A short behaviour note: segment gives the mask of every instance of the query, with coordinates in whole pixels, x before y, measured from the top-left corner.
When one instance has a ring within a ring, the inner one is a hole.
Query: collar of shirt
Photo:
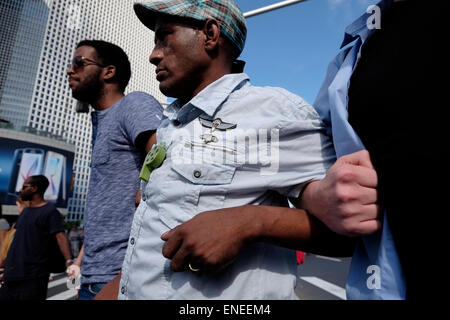
[[[368,39],[368,37],[377,29],[368,27],[368,21],[371,15],[374,15],[373,10],[369,10],[372,7],[368,7],[368,9],[365,13],[348,26],[345,30],[345,34],[344,39],[341,45],[341,49],[358,38],[362,38],[361,39],[363,43]],[[385,10],[392,4],[393,0],[381,0],[376,6],[380,8],[381,16]]]
[[[181,107],[180,106],[179,100],[177,100],[172,103],[164,110],[164,114],[169,120],[173,121],[177,120],[182,124],[188,123],[205,112],[209,117],[213,117],[217,110],[233,91],[237,90],[249,82],[249,78],[247,74],[243,73],[238,74],[227,74],[210,84],[187,103]]]

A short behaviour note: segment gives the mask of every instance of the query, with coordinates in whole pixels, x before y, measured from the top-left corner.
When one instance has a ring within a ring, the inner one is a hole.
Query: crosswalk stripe
[[[76,296],[77,295],[77,291],[73,289],[70,289],[55,295],[48,298],[46,299],[49,300],[68,300]]]
[[[67,277],[65,277],[57,280],[53,280],[49,282],[48,287],[49,288],[50,288],[60,285],[64,283],[66,283],[67,279]]]
[[[328,256],[314,255],[318,258],[332,261],[337,262],[342,262],[342,260],[337,258],[329,257]]]
[[[300,277],[300,279],[309,283],[321,289],[326,291],[331,294],[336,296],[343,300],[346,300],[346,294],[345,289],[326,281],[316,277],[308,277],[304,276],[306,277]]]

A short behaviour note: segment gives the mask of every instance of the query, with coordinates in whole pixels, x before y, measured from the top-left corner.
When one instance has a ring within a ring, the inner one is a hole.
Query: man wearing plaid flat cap
[[[265,209],[270,205],[288,207],[287,197],[297,198],[309,181],[321,179],[335,160],[334,150],[316,111],[300,97],[280,88],[252,86],[246,73],[235,73],[233,65],[243,49],[246,36],[246,24],[242,13],[233,1],[221,0],[205,0],[195,1],[167,0],[135,4],[134,9],[139,19],[155,33],[155,46],[150,56],[150,62],[156,66],[156,77],[160,84],[160,89],[165,95],[178,98],[164,110],[165,117],[157,131],[157,141],[166,152],[165,160],[147,176],[142,175],[142,200],[135,213],[121,275],[105,287],[96,298],[143,299],[294,299],[297,271],[295,250],[289,249],[299,246],[306,250],[327,254],[317,249],[322,244],[330,250],[347,247],[340,244],[346,240],[334,234],[311,218],[304,211],[292,209],[275,215]],[[320,241],[313,246],[308,234],[312,225],[316,225],[315,231],[322,230]],[[252,138],[256,137],[260,145],[256,149]],[[256,209],[242,211],[239,206],[251,207]]]

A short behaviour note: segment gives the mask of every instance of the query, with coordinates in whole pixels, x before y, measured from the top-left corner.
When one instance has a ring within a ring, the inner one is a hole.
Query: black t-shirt
[[[448,213],[445,191],[448,166],[444,159],[448,144],[446,131],[447,123],[448,94],[446,89],[448,64],[448,50],[443,47],[448,37],[447,28],[448,1],[416,1],[410,0],[393,4],[382,17],[381,29],[377,30],[362,49],[361,58],[351,78],[348,97],[349,121],[368,150],[378,175],[380,203],[386,208],[387,217],[407,281],[407,298],[422,297],[432,297],[434,289],[441,283],[435,276],[444,276],[437,269],[441,263],[435,260],[439,254],[445,253],[443,235],[447,226],[443,221]]]
[[[49,249],[50,241],[55,234],[64,230],[62,222],[62,217],[58,210],[52,204],[48,203],[45,206],[33,208],[29,207],[23,210],[16,224],[16,232],[5,262],[4,279],[5,282],[19,280],[33,279],[49,275],[48,263],[49,261]]]

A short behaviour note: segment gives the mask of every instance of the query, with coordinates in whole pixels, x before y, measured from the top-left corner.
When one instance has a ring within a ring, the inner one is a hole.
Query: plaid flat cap
[[[244,47],[247,31],[245,19],[242,12],[236,4],[231,0],[155,0],[145,3],[135,3],[134,8],[136,15],[143,24],[154,31],[156,18],[160,15],[167,15],[193,19],[203,21],[211,18],[216,20],[220,23],[221,29],[221,33],[233,43],[241,53]]]

